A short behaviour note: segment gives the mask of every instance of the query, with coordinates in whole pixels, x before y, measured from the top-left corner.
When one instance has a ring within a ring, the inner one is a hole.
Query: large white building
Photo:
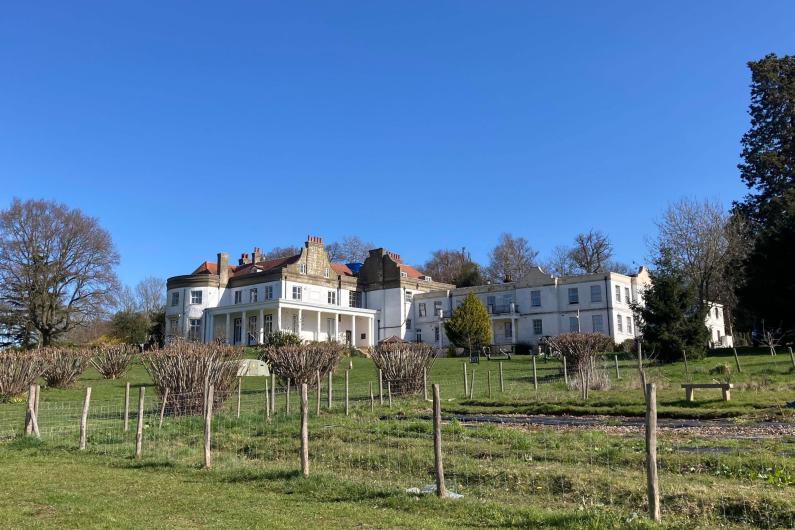
[[[493,343],[536,345],[544,337],[571,331],[604,332],[618,343],[638,336],[630,304],[641,301],[644,288],[650,281],[648,273],[642,266],[635,275],[604,273],[557,278],[535,269],[519,281],[462,288],[438,282],[402,262],[399,255],[380,248],[372,250],[363,264],[340,264],[330,262],[320,238],[309,236],[299,255],[263,261],[259,249],[241,256],[236,266],[229,264],[227,253],[219,253],[216,262],[204,262],[190,274],[169,278],[167,284],[166,333],[207,342],[220,339],[232,344],[256,344],[271,332],[278,330],[292,331],[307,340],[334,340],[360,347],[372,346],[379,341],[394,336],[411,341],[420,341],[444,348],[450,344],[444,333],[444,321],[469,292],[477,296],[488,310],[493,330]],[[715,345],[730,345],[731,338],[725,335],[722,306],[712,305],[707,321]]]

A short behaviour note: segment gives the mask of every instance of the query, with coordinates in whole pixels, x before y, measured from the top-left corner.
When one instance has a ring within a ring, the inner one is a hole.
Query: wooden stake
[[[85,450],[86,445],[87,429],[87,421],[89,409],[91,393],[91,387],[86,387],[86,391],[84,401],[81,417],[80,423],[79,438],[79,450]]]
[[[614,355],[615,369],[616,373],[616,377],[619,381],[621,378],[619,367],[619,364],[617,355]]]
[[[489,369],[487,372],[487,385],[488,397],[490,398],[492,397],[491,390],[491,372]]]
[[[392,405],[392,400],[391,385],[391,381],[387,381],[388,397],[388,405],[391,409]]]
[[[379,369],[379,396],[380,404],[382,407],[384,403],[383,390],[383,374],[382,369]]]
[[[742,371],[741,367],[737,350],[734,346],[733,348],[732,348],[738,373],[742,373]],[[794,366],[795,365],[795,361],[793,361]],[[791,349],[790,347],[790,351],[791,353]]]
[[[316,393],[316,415],[319,416],[321,412],[321,375],[319,369],[316,373],[316,386],[317,384]]]
[[[470,395],[469,391],[469,387],[466,362],[463,363],[463,367],[464,387],[464,393],[465,397]]]
[[[40,438],[40,434],[35,407],[37,392],[37,385],[30,385],[29,389],[25,423],[25,433],[28,435],[35,434],[36,438]]]
[[[240,419],[241,405],[242,383],[242,377],[238,377],[237,400],[237,404],[236,417]]]
[[[439,386],[438,384],[432,384],[433,400],[433,414],[434,446],[435,468],[436,477],[437,496],[441,498],[446,497],[446,492],[442,457],[441,434],[441,412]]]
[[[503,362],[501,360],[499,363],[499,371],[500,387],[500,391],[503,392],[505,391],[504,386],[504,385]]]
[[[276,414],[276,386],[275,373],[271,372],[271,389],[270,387],[271,395],[270,401],[271,409],[271,413],[274,417]]]
[[[659,487],[657,471],[657,431],[656,386],[654,383],[649,383],[646,388],[646,450],[647,484],[647,492],[649,511],[649,517],[656,522],[661,522],[660,506]]]
[[[346,416],[349,416],[350,411],[349,406],[349,371],[351,370],[346,370],[345,375],[345,412]]]
[[[39,408],[41,392],[41,386],[38,384],[36,384],[36,394],[34,410],[36,418],[38,419],[40,417],[39,412]]]
[[[144,416],[144,410],[145,388],[143,386],[139,388],[139,395],[137,419],[135,442],[135,451],[134,455],[135,459],[139,460],[141,459]]]
[[[563,361],[563,366],[564,382],[567,388],[568,388],[568,381],[567,364],[566,357],[564,356],[562,357]]]
[[[375,404],[374,398],[373,385],[372,381],[369,382],[370,400],[371,408],[371,412],[374,412],[374,402]]]
[[[286,387],[285,399],[286,411],[285,410],[286,415],[290,415],[290,395],[291,385],[291,381],[288,377]]]
[[[301,472],[304,477],[308,477],[309,473],[309,451],[308,428],[308,407],[307,384],[302,382],[301,387],[301,403],[300,407],[301,417],[301,424],[300,431],[301,441],[300,448]]]
[[[689,375],[689,370],[687,357],[686,352],[683,348],[682,352],[684,361],[685,369],[685,371],[686,375]]]
[[[427,401],[428,399],[427,378],[427,368],[423,368],[423,384],[424,400]]]
[[[473,366],[472,373],[471,382],[469,390],[470,390],[470,394],[469,396],[471,400],[474,396],[475,373],[475,369]]]
[[[125,387],[124,418],[124,426],[123,428],[124,432],[128,432],[129,424],[129,410],[130,388],[130,384],[131,383],[127,382]]]
[[[164,414],[168,397],[169,393],[169,390],[170,389],[166,388],[162,402],[159,420],[159,428],[162,428],[162,426],[164,418]]]
[[[265,415],[266,421],[270,422],[271,410],[270,398],[269,387],[269,383],[266,377],[265,384]]]
[[[795,367],[795,354],[793,354],[793,350],[791,346],[788,348],[791,360],[791,362],[793,366],[794,369]],[[37,403],[38,401],[38,391],[37,393]]]
[[[327,400],[327,404],[328,410],[332,410],[333,398],[333,374],[331,370],[328,373],[328,379]]]
[[[205,409],[204,426],[204,468],[209,470],[212,466],[211,442],[212,428],[212,421],[214,392],[214,385],[210,385],[208,389]]]
[[[538,389],[537,369],[537,365],[536,356],[532,355],[533,374],[533,378],[534,390],[537,391]]]

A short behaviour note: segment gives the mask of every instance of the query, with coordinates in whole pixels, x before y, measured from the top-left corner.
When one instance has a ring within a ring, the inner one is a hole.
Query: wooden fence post
[[[87,429],[87,421],[89,409],[91,393],[91,387],[86,387],[86,390],[83,407],[81,416],[79,434],[79,450],[85,450],[86,445]]]
[[[793,366],[794,369],[795,367],[795,355],[791,346],[788,347],[788,348],[791,360],[791,362]],[[38,391],[37,393],[37,402],[38,400]]]
[[[646,390],[647,390],[647,386],[645,372],[643,368],[643,364],[642,347],[640,341],[638,344],[638,368],[640,380],[641,389],[644,394],[644,399],[647,399]]]
[[[350,412],[349,405],[349,369],[345,371],[345,413],[348,417]]]
[[[37,418],[37,422],[40,417],[39,413],[39,409],[41,392],[41,386],[38,384],[36,384],[36,394],[34,410],[36,418]]]
[[[276,386],[275,373],[271,372],[271,389],[270,387],[271,395],[270,400],[271,410],[271,414],[275,416],[276,414]]]
[[[236,418],[240,418],[241,406],[242,384],[242,377],[238,377],[237,400]]]
[[[124,426],[123,428],[124,432],[128,432],[129,424],[129,410],[130,388],[130,384],[131,383],[127,382],[125,387],[124,410]]]
[[[433,419],[434,441],[434,449],[437,496],[441,498],[446,497],[446,492],[442,457],[441,434],[441,410],[440,401],[439,384],[432,384],[433,400]]]
[[[37,385],[30,385],[28,395],[25,422],[25,433],[28,435],[34,434],[40,438],[40,434],[36,410],[37,389]]]
[[[741,365],[740,364],[739,357],[735,346],[732,349],[738,373],[742,373]]]
[[[166,388],[162,402],[159,420],[159,428],[162,428],[162,426],[164,418],[164,414],[168,397],[169,393],[169,390],[170,389]]]
[[[689,375],[689,369],[687,357],[686,352],[687,351],[683,349],[682,351],[684,362],[685,370],[685,374],[688,375]]]
[[[388,399],[388,405],[390,409],[392,406],[392,400],[391,385],[391,381],[387,381]]]
[[[504,393],[504,380],[503,367],[503,363],[501,360],[499,363],[499,369],[500,387],[500,391]]]
[[[490,398],[492,397],[491,390],[491,370],[487,370],[487,387],[488,397]]]
[[[214,385],[210,385],[207,392],[206,397],[204,424],[204,468],[209,470],[212,466],[211,442],[212,426],[213,403],[214,399]]]
[[[267,377],[265,380],[265,417],[266,421],[270,421],[271,408],[270,404],[269,383]]]
[[[464,389],[464,393],[465,397],[470,395],[469,391],[469,387],[466,362],[464,362],[463,364],[462,362],[463,368],[463,375]]]
[[[141,386],[139,389],[139,396],[135,442],[135,452],[134,456],[136,460],[141,460],[142,446],[144,415],[145,391],[145,387]]]
[[[286,409],[285,414],[288,415],[290,414],[290,395],[291,385],[291,381],[288,377],[286,385],[285,402]]]
[[[427,378],[427,369],[425,366],[423,369],[423,384],[424,400],[427,401],[428,399]]]
[[[470,399],[473,399],[474,395],[475,375],[475,369],[473,366],[472,373],[471,382],[469,390],[470,390],[470,396],[469,394]]]
[[[532,355],[533,374],[533,378],[534,390],[537,391],[538,389],[537,368],[536,355]]]
[[[316,386],[317,384],[316,393],[316,414],[318,417],[321,413],[321,379],[320,370],[316,370]]]
[[[618,359],[617,355],[614,355],[614,357],[616,376],[617,380],[620,380],[621,378],[620,372]]]
[[[301,461],[301,472],[304,477],[308,477],[309,473],[309,452],[308,429],[308,407],[307,384],[302,382],[301,387],[301,425],[300,429],[301,443],[301,453],[300,457]]]
[[[384,406],[383,405],[384,403],[383,390],[383,374],[382,369],[379,369],[379,395],[380,405]]]
[[[564,382],[567,388],[568,388],[568,379],[567,364],[566,357],[564,356],[562,357],[563,361],[563,366]]]
[[[327,406],[328,410],[332,410],[333,398],[333,374],[331,369],[328,373],[328,378],[327,401]]]
[[[659,487],[657,471],[657,431],[656,386],[654,383],[648,383],[646,389],[646,444],[647,492],[649,511],[649,517],[656,522],[660,522],[661,517],[660,512],[660,506]]]
[[[371,412],[374,412],[374,399],[373,384],[371,380],[369,383],[370,400],[371,408]]]

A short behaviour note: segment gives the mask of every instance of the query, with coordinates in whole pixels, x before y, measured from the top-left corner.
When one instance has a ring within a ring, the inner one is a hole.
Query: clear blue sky
[[[156,2],[6,2],[0,20],[0,208],[14,197],[57,199],[97,217],[111,233],[122,257],[119,276],[130,285],[148,275],[168,276],[185,273],[223,249],[233,256],[252,248],[300,244],[310,232],[331,240],[351,233],[403,254],[405,262],[421,264],[433,248],[466,246],[480,262],[504,230],[527,237],[543,254],[591,226],[611,235],[620,260],[641,262],[656,219],[667,203],[685,195],[717,199],[726,204],[746,193],[736,171],[740,137],[748,126],[748,61],[770,52],[795,53],[795,4],[791,2],[384,2]]]

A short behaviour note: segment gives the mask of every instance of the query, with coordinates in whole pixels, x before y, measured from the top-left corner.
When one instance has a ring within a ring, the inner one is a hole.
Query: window
[[[263,323],[264,332],[266,336],[272,333],[273,331],[273,315],[271,314],[265,314],[264,317],[264,325]]]
[[[265,300],[269,300],[273,298],[273,287],[271,286],[265,286],[263,290],[263,296]]]
[[[621,315],[617,315],[617,331],[623,333],[623,328],[622,319]]]
[[[440,330],[439,326],[435,326],[434,329],[434,339],[437,343],[440,339]]]
[[[494,313],[495,310],[496,300],[495,296],[487,296],[487,305],[486,303],[488,313]]]
[[[298,326],[299,324],[298,319],[298,315],[293,314],[295,315],[292,315],[292,329],[293,333],[298,333],[299,331]]]
[[[171,306],[178,306],[179,304],[179,293],[180,292],[176,291],[172,292],[171,299]]]
[[[511,321],[507,321],[505,322],[504,323],[504,336],[507,340],[508,339],[512,338],[512,323]]]
[[[328,304],[336,305],[336,292],[334,291],[328,291],[327,300]]]
[[[591,303],[598,303],[602,302],[601,289],[600,285],[591,285],[590,288],[590,293]]]
[[[604,330],[603,321],[603,317],[604,316],[596,314],[598,315],[592,315],[592,321],[593,331],[596,332],[603,332]]]
[[[534,307],[541,307],[541,294],[540,290],[533,290],[530,292],[531,302],[531,306]]]
[[[233,325],[233,344],[240,344],[242,340],[242,318],[235,318]]]
[[[630,290],[629,288],[625,288],[625,301],[627,304],[631,303],[632,299],[631,298]]]
[[[407,276],[408,276],[406,272],[402,271],[400,273],[400,277],[403,278],[407,278]]]
[[[620,303],[621,301],[621,290],[620,286],[616,285],[615,288],[615,294],[616,302]]]
[[[412,319],[406,319],[406,329],[410,329],[412,326]]]
[[[415,337],[417,342],[422,342],[422,330],[418,328],[418,329],[415,330]]]
[[[418,310],[419,318],[426,317],[426,304],[424,303],[419,303]]]
[[[242,303],[242,291],[235,291],[234,294],[234,302],[235,304],[239,304]]]
[[[201,304],[202,302],[202,291],[200,290],[193,290],[190,292],[191,298],[191,304]]]
[[[170,331],[171,335],[178,335],[180,334],[179,327],[179,319],[175,318],[170,320]]]
[[[543,332],[542,321],[541,319],[534,319],[533,322],[533,331],[534,335],[542,335]]]
[[[717,319],[721,318],[719,316],[719,310],[716,306],[714,313],[715,311],[715,318]]]
[[[627,316],[626,319],[626,324],[627,332],[628,334],[632,334],[632,320],[630,316]]]
[[[440,301],[434,301],[434,316],[439,316],[441,311],[442,311],[442,302]]]
[[[329,270],[328,268],[324,268],[324,278],[329,278]]]
[[[292,299],[297,300],[301,300],[302,298],[302,287],[300,286],[293,286],[292,289]]]
[[[256,303],[258,300],[258,290],[255,288],[253,288],[249,290],[249,303]]]
[[[569,331],[572,332],[578,332],[579,330],[579,318],[577,317],[569,317]]]
[[[406,303],[410,303],[412,301],[413,297],[413,293],[409,291],[405,291],[405,301]]]
[[[578,288],[569,288],[568,291],[568,298],[569,304],[578,304],[579,302],[579,292]]]
[[[299,273],[302,274],[306,274],[307,270],[306,268],[306,264],[302,264],[304,263],[300,264],[299,265]]]
[[[361,302],[360,293],[357,291],[350,291],[349,294],[349,307],[360,307],[360,300]]]

